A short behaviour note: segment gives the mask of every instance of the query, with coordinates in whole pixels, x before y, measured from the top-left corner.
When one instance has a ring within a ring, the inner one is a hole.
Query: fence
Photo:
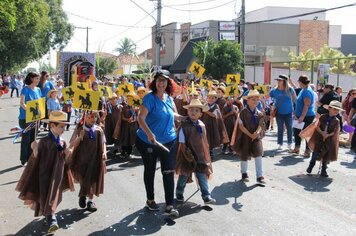
[[[271,62],[271,68],[270,73],[271,83],[274,84],[273,80],[278,77],[279,74],[284,74],[288,75],[294,82],[301,75],[308,75],[312,82],[316,84],[318,76],[318,64],[329,64],[330,66],[329,77],[327,82],[332,84],[336,86],[341,86],[345,91],[356,87],[356,73],[348,74],[342,73],[346,71],[351,71],[355,72],[356,66],[355,57],[344,57],[346,58],[324,59],[310,60],[298,61],[276,62]],[[245,77],[246,81],[252,81],[263,84],[264,82],[265,72],[264,63],[245,63]],[[298,63],[299,70],[291,68]]]

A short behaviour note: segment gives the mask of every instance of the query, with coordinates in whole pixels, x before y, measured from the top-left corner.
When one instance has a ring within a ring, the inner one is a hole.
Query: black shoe
[[[146,201],[146,208],[151,211],[159,211],[159,206],[154,202],[156,201]]]
[[[204,204],[208,205],[206,204],[216,204],[216,200],[210,196],[207,197],[203,199],[204,203]]]
[[[178,217],[179,215],[179,213],[177,209],[173,208],[173,206],[169,207],[166,207],[165,210],[164,216],[165,214],[165,216],[174,217]]]
[[[242,176],[242,181],[245,182],[249,182],[249,177],[247,173],[243,173]]]
[[[96,212],[97,210],[97,208],[94,202],[90,201],[88,201],[87,206],[87,210],[90,212]]]
[[[266,184],[266,183],[263,176],[257,178],[257,182],[260,184]]]
[[[311,173],[314,166],[313,164],[309,164],[308,168],[307,168],[306,172],[310,174]]]
[[[326,171],[327,170],[322,170],[320,174],[320,176],[325,177],[329,177]]]
[[[179,203],[183,203],[184,201],[184,196],[181,194],[176,194],[176,201]]]
[[[79,206],[84,209],[86,206],[87,205],[86,201],[86,197],[84,196],[83,196],[79,198]]]

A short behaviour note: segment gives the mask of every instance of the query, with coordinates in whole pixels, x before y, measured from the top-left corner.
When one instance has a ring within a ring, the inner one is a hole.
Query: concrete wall
[[[341,25],[329,25],[329,37],[328,44],[330,47],[337,48],[341,48]]]

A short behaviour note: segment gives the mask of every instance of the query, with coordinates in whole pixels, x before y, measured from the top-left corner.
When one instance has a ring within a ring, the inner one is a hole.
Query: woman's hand
[[[107,160],[107,156],[106,152],[103,152],[102,155],[102,160]]]
[[[150,131],[147,135],[148,139],[152,144],[156,144],[157,140],[156,142],[156,139],[155,135],[151,132]]]
[[[298,118],[298,123],[302,123],[304,119],[305,118],[301,116],[301,117]]]
[[[38,143],[36,140],[31,143],[31,148],[33,151],[34,156],[36,157],[38,153]]]

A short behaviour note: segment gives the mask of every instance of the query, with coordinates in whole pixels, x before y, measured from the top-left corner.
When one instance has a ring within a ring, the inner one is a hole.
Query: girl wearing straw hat
[[[339,101],[335,100],[331,101],[329,105],[322,105],[329,113],[321,115],[318,124],[313,132],[308,144],[311,150],[313,150],[312,158],[306,171],[310,174],[318,159],[322,164],[320,176],[325,177],[329,177],[326,171],[328,163],[337,160],[339,146],[339,142],[340,120],[336,117],[340,111],[345,111],[342,109],[342,105]]]

